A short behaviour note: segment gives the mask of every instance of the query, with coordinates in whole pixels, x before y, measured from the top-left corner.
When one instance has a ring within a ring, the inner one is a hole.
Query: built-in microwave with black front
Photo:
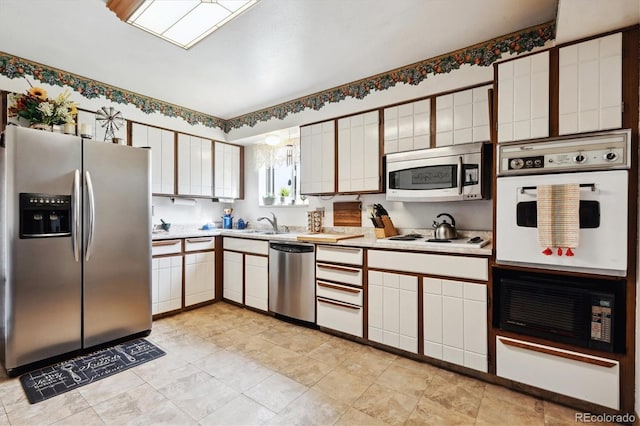
[[[490,198],[492,147],[490,143],[472,143],[390,154],[386,156],[387,177],[386,182],[386,199],[392,201],[426,202],[435,201],[452,201],[477,200]]]
[[[586,348],[611,352],[624,352],[625,346],[625,280],[621,279],[609,280],[520,271],[494,270],[493,278],[494,302],[494,326],[500,329]]]

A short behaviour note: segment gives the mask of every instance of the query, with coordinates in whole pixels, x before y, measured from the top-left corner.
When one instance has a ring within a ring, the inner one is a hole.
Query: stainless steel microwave
[[[492,145],[488,143],[470,143],[457,145],[390,154],[386,156],[386,199],[392,201],[424,202],[490,199],[492,155]]]

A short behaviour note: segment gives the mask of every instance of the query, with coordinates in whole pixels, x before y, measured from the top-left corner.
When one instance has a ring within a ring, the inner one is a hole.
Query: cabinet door
[[[463,289],[464,295],[464,310],[463,314],[464,318],[464,333],[464,347],[465,351],[471,351],[483,355],[487,355],[487,317],[486,288],[485,284],[464,283]]]
[[[453,94],[438,96],[436,99],[436,146],[444,146],[453,144],[453,121],[454,117],[453,110]]]
[[[413,145],[411,149],[427,149],[430,145],[430,107],[431,103],[429,98],[424,100],[413,103]]]
[[[131,144],[135,147],[151,147],[151,169],[152,193],[174,194],[174,158],[175,154],[174,139],[174,132],[153,127],[137,123],[132,123],[132,139]]]
[[[490,133],[489,104],[490,100],[488,96],[488,90],[493,86],[484,86],[472,89],[473,103],[473,118],[472,141],[477,142],[490,141]]]
[[[300,190],[301,194],[307,194],[312,193],[313,185],[313,163],[312,136],[311,132],[313,126],[304,126],[300,128]],[[216,164],[216,171],[217,169],[217,162]]]
[[[188,135],[179,133],[178,136],[178,194],[187,195],[196,195],[190,193],[191,187],[191,174],[190,170],[191,164],[191,137]]]
[[[442,302],[443,318],[442,316],[443,328],[443,360],[461,365],[464,365],[464,340],[463,317],[464,313],[463,308],[463,283],[458,281],[442,280],[442,289],[443,295]]]
[[[379,162],[379,115],[377,111],[367,113],[341,119],[338,122],[338,192],[354,192],[375,191],[379,190],[380,175]]]
[[[549,52],[547,51],[498,64],[498,142],[545,137],[549,136]]]
[[[399,335],[400,335],[399,348],[411,352],[417,353],[418,349],[418,297],[417,293],[418,283],[418,278],[415,276],[401,275],[399,277]]]
[[[369,339],[408,351],[417,352],[418,307],[417,294],[417,277],[376,271],[369,271],[368,292],[368,303],[369,321],[368,325]]]
[[[399,106],[384,108],[384,154],[399,152],[398,144],[399,122],[398,112]]]
[[[442,304],[442,294],[441,280],[433,278],[423,278],[423,304],[424,354],[437,359],[442,359],[443,355],[442,350],[442,335],[443,321],[442,317],[443,313]]]
[[[600,130],[622,127],[622,33],[617,33],[608,36],[572,45],[559,49],[559,135]]]
[[[213,196],[213,191],[212,182],[213,178],[212,171],[212,141],[208,139],[201,139],[201,195],[209,196]]]
[[[244,255],[245,272],[245,304],[264,311],[268,311],[268,257],[262,256]]]
[[[223,268],[223,298],[239,303],[243,303],[243,268],[244,270],[243,255],[240,253],[232,252],[228,251],[224,251],[223,258],[224,265]]]
[[[241,171],[240,156],[241,147],[224,143],[214,142],[214,151],[215,163],[214,172],[215,176],[214,183],[214,197],[221,198],[230,198],[235,199],[240,197],[240,175]]]
[[[368,276],[368,339],[374,341],[381,343],[383,342],[383,302],[384,298],[383,289],[382,272],[374,271],[369,271]]]
[[[161,170],[160,174],[161,184],[160,192],[164,194],[174,194],[175,192],[174,182],[175,178],[175,167],[174,163],[175,155],[175,134],[173,131],[161,130]]]
[[[193,195],[203,195],[202,192],[202,142],[201,138],[190,136],[190,188],[188,194]]]
[[[323,193],[330,194],[335,193],[335,140],[335,121],[332,120],[327,122],[301,127],[300,152],[300,163],[301,175],[300,186],[302,194],[318,194]]]
[[[185,255],[185,306],[187,306],[215,299],[215,257],[213,252],[204,252]]]
[[[473,134],[472,128],[473,126],[473,92],[470,88],[469,90],[460,91],[453,94],[453,144],[459,144],[472,142]]]

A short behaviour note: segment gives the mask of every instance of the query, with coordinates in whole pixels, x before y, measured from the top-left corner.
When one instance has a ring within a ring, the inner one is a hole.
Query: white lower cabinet
[[[369,271],[368,276],[368,339],[411,352],[418,353],[418,276],[407,275],[376,271]]]
[[[620,406],[619,382],[620,366],[618,361],[555,348],[509,338],[497,336],[496,345],[496,372],[497,376],[587,401],[617,410]]]
[[[245,305],[264,311],[268,311],[268,282],[269,278],[268,263],[268,257],[262,256],[247,255],[244,256],[245,292]]]
[[[487,346],[487,326],[486,285],[473,283],[424,277],[423,285],[423,315],[424,337],[424,355],[478,370],[488,372]]]
[[[185,306],[188,306],[215,299],[215,259],[214,252],[204,252],[200,253],[187,254],[184,256],[185,266]]]
[[[182,306],[182,273],[183,257],[181,255],[156,258],[152,259],[152,315],[154,315],[180,309]]]
[[[269,245],[268,241],[229,237],[224,237],[223,242],[223,297],[228,300],[264,311],[268,311],[268,290],[269,274],[268,257]]]
[[[223,272],[223,298],[239,303],[243,303],[243,279],[244,275],[243,254],[229,251],[224,251],[223,256]]]

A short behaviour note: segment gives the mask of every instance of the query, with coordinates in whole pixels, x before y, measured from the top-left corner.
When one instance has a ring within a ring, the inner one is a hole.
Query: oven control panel
[[[558,138],[535,141],[504,143],[498,145],[498,175],[549,173],[561,171],[601,170],[614,169],[630,169],[630,130],[623,130],[585,136],[578,136],[571,138]]]

